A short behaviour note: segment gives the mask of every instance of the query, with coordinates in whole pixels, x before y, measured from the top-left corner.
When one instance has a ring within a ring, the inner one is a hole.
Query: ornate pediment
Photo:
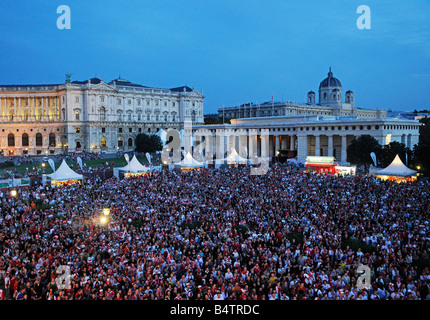
[[[87,90],[102,91],[117,91],[117,89],[110,85],[104,82],[102,82],[100,83],[92,86]]]

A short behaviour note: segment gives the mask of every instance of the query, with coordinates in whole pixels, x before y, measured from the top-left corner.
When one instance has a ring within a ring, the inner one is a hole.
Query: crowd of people
[[[429,240],[430,187],[427,181],[404,183],[378,180],[367,176],[338,176],[307,173],[283,164],[274,164],[265,175],[251,175],[248,166],[184,171],[165,171],[119,180],[115,178],[92,180],[62,187],[40,186],[22,189],[15,198],[4,192],[0,193],[0,299],[63,300],[419,300],[430,299]],[[369,283],[361,281],[358,269],[362,264],[371,270]],[[102,208],[110,208],[109,222],[101,223]]]

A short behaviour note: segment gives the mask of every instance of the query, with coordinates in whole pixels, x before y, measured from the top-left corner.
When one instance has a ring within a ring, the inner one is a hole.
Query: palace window
[[[27,133],[23,133],[22,136],[22,146],[29,146],[29,137]]]
[[[49,144],[47,144],[51,147],[56,147],[55,133],[54,135],[54,133],[50,133],[48,137],[49,141]]]
[[[101,107],[100,110],[100,119],[101,121],[105,121],[106,119],[106,111],[104,107]]]
[[[9,133],[11,134],[8,134],[8,146],[10,147],[14,147],[15,145],[15,137],[13,133]]]
[[[42,136],[42,134],[41,133],[37,133],[35,137],[36,142],[36,146],[42,146],[43,141]]]

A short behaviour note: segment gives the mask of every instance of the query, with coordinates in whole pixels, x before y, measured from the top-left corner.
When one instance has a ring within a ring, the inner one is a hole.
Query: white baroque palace
[[[169,89],[148,87],[119,78],[108,82],[98,78],[92,78],[85,81],[75,81],[62,84],[18,85],[0,85],[0,148],[5,156],[26,154],[33,155],[59,154],[69,151],[113,152],[134,149],[134,139],[139,132],[154,133],[161,129],[174,128],[180,130],[185,120],[199,125],[203,123],[203,92],[199,92],[187,86],[183,86]]]
[[[284,103],[244,104],[236,107],[220,108],[217,115],[232,119],[230,124],[206,125],[192,125],[193,147],[199,147],[204,146],[210,152],[216,152],[220,150],[227,152],[233,148],[237,150],[241,156],[250,158],[261,157],[275,157],[281,154],[288,154],[288,157],[294,157],[304,163],[307,156],[330,156],[335,157],[337,163],[347,163],[347,148],[353,139],[363,135],[373,136],[382,146],[394,141],[402,143],[411,149],[418,143],[420,121],[401,118],[389,118],[385,110],[375,110],[359,108],[355,105],[352,91],[348,90],[345,94],[345,102],[342,102],[343,92],[341,82],[334,77],[330,67],[327,78],[321,81],[319,88],[319,102],[315,103],[315,93],[311,90],[307,96],[307,103],[302,104],[283,102]],[[220,138],[222,147],[215,151],[215,146],[220,145]],[[217,156],[224,157],[224,152]]]

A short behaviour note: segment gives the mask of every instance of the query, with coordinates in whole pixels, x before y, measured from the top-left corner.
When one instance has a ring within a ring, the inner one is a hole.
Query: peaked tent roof
[[[226,158],[217,160],[218,161],[227,161],[227,163],[247,163],[248,161],[249,160],[241,156],[237,153],[236,149],[232,148],[232,151]]]
[[[385,168],[380,170],[376,172],[376,176],[377,175],[396,176],[403,177],[415,175],[417,171],[410,169],[404,165],[399,156],[397,154],[396,156],[390,165]]]
[[[54,180],[60,181],[75,180],[79,180],[83,179],[83,175],[75,172],[69,167],[64,159],[63,160],[60,166],[56,171],[51,174],[46,175]]]
[[[183,167],[203,167],[204,165],[204,163],[197,161],[193,158],[190,152],[187,152],[187,153],[182,161],[178,163],[175,163],[175,165],[179,165]]]
[[[126,166],[118,168],[118,169],[123,170],[130,172],[137,172],[148,171],[151,169],[148,167],[146,167],[139,162],[135,155],[133,157]]]

